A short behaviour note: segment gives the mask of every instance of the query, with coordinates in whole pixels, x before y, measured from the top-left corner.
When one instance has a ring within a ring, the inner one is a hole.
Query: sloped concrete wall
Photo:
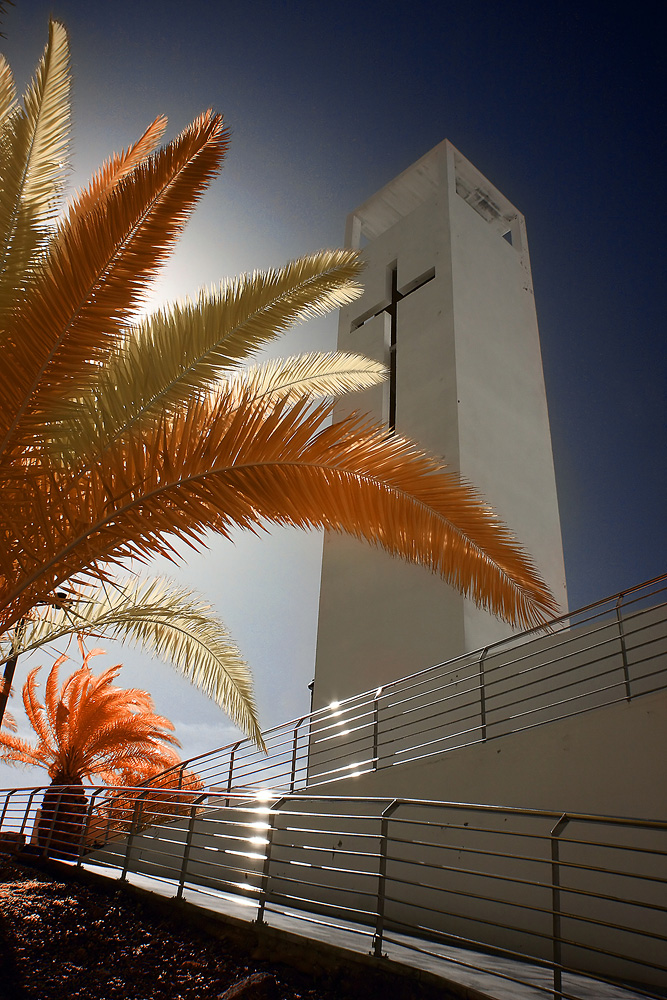
[[[622,816],[667,820],[667,783],[664,776],[667,757],[667,692],[662,691],[558,721],[417,761],[335,782],[335,794],[424,798]]]

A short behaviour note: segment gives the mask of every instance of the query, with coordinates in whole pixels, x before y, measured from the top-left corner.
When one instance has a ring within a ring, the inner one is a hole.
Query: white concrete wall
[[[664,690],[667,647],[664,604],[641,609],[631,606],[620,624],[612,612],[577,627],[526,641],[511,639],[485,652],[480,672],[480,654],[471,654],[385,687],[378,697],[355,698],[315,719],[311,728],[309,774],[311,784],[336,777],[333,794],[410,797],[649,818],[667,820],[667,695]]]
[[[334,795],[292,797],[275,804],[267,882],[262,877],[264,848],[251,844],[255,826],[245,810],[219,809],[197,820],[185,878],[187,883],[256,899],[261,886],[271,907],[291,907],[375,926],[380,885],[385,893],[385,930],[452,935],[459,945],[477,941],[550,961],[552,957],[552,836],[560,817],[551,810],[532,814],[459,805],[407,803],[389,809],[393,794],[384,799],[339,801],[340,789]],[[559,833],[561,906],[564,965],[639,982],[661,983],[660,973],[628,961],[662,963],[660,934],[667,933],[660,880],[667,876],[664,832],[628,824],[604,824],[573,816]],[[155,827],[134,839],[129,870],[178,881],[181,873],[184,844],[184,823]],[[386,878],[380,879],[384,814],[389,816],[386,825]],[[91,856],[92,863],[115,863],[111,849]]]
[[[431,758],[336,781],[335,794],[429,798],[452,801],[644,818],[667,821],[667,783],[664,776],[667,757],[667,694],[663,691],[627,702],[596,709],[574,717],[447,752]]]

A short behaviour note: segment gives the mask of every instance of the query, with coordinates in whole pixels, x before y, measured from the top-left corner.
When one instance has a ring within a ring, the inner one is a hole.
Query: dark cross
[[[435,277],[435,268],[431,269],[413,282],[404,293],[398,292],[397,281],[397,265],[395,261],[388,269],[390,273],[390,284],[391,290],[389,303],[373,313],[364,315],[356,320],[352,326],[352,330],[358,329],[367,322],[384,312],[388,313],[390,320],[389,370],[389,429],[395,433],[396,419],[396,404],[397,370],[396,354],[397,342],[397,307],[399,302],[430,281]]]

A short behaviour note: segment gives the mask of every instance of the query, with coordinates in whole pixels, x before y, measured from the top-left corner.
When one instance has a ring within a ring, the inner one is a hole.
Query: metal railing
[[[222,790],[263,787],[289,792],[429,757],[622,702],[667,688],[667,577],[662,577],[552,621],[546,629],[534,629],[336,703],[265,732],[266,755],[247,738],[187,760],[173,770],[176,774],[194,770],[207,788]]]
[[[261,923],[273,913],[296,913],[319,924],[343,920],[378,955],[392,944],[440,955],[446,973],[461,977],[467,968],[533,987],[535,996],[586,998],[597,983],[625,983],[632,996],[667,996],[666,951],[667,823],[419,800],[331,796],[337,779],[435,755],[650,694],[666,687],[666,577],[551,622],[549,631],[525,633],[327,707],[266,733],[267,756],[246,740],[189,760],[159,777],[160,787],[116,788],[101,787],[17,788],[0,793],[0,848],[115,868],[123,879],[134,873],[170,883],[179,897],[187,890],[248,902]]]
[[[350,928],[377,957],[394,946],[439,957],[441,975],[464,982],[466,973],[482,973],[496,982],[532,987],[532,995],[585,1000],[603,983],[611,990],[604,996],[661,997],[667,985],[667,823],[524,809],[419,800],[295,794],[268,801],[266,793],[190,792],[102,787],[89,789],[86,810],[73,802],[72,788],[49,790],[51,809],[42,806],[44,789],[15,789],[4,795],[2,826],[32,838],[32,851],[113,870],[124,880],[134,874],[169,884],[177,898],[193,892],[248,903],[247,915],[261,923],[297,914],[301,923]]]

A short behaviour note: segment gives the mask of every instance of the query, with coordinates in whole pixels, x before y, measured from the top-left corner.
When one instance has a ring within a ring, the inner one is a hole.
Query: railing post
[[[618,597],[616,604],[616,614],[620,641],[626,697],[627,702],[631,700],[631,693],[629,667],[626,642],[621,611],[621,605],[624,595],[622,591]]]
[[[557,1000],[562,997],[562,969],[561,924],[560,873],[559,837],[569,822],[568,814],[563,814],[550,833],[551,843],[552,897],[552,950],[553,972],[553,997]]]
[[[77,863],[77,867],[80,867],[82,858],[84,841],[89,828],[96,796],[97,796],[101,789],[94,789],[90,801],[86,814],[85,822],[82,827],[81,835],[79,839]]]
[[[16,793],[17,789],[12,789],[6,794],[4,806],[2,812],[0,816],[0,829],[2,829],[6,813],[8,808],[9,802],[10,797]]]
[[[377,958],[382,956],[386,892],[386,877],[388,846],[388,830],[389,820],[393,812],[402,804],[401,800],[394,799],[381,815],[380,847],[375,933],[373,940],[373,953]]]
[[[47,858],[53,835],[55,828],[57,818],[58,820],[64,789],[61,785],[58,795],[46,841],[42,851],[43,856]]]
[[[269,878],[269,873],[276,817],[280,809],[286,800],[284,796],[271,806],[267,834],[267,841],[265,858],[262,873],[262,884],[256,921],[261,926],[264,922],[264,917]]]
[[[111,809],[109,809],[107,814],[106,831],[106,837],[107,843],[111,836],[112,820]]]
[[[230,754],[229,772],[228,773],[227,790],[228,794],[232,790],[233,776],[235,755],[238,748],[244,741],[240,740],[235,743],[232,748]],[[229,806],[231,800],[227,799],[225,805]]]
[[[482,650],[479,661],[479,686],[480,708],[480,720],[481,724],[482,740],[486,742],[487,736],[486,700],[485,693],[485,681],[484,664],[486,656],[488,652],[488,646]]]
[[[124,863],[120,879],[121,882],[126,880],[129,867],[129,859],[135,836],[137,831],[140,812],[143,802],[142,800],[148,795],[150,790],[146,790],[137,796],[133,812],[133,816],[129,833],[126,843],[126,849]]]
[[[374,705],[373,724],[373,769],[377,770],[379,766],[379,706],[378,701],[383,691],[383,686],[379,686],[376,691],[373,704]]]
[[[29,813],[32,803],[33,799],[37,793],[38,789],[34,789],[29,795],[27,804],[24,813],[23,819],[19,833],[19,835],[23,835],[25,830]],[[42,789],[43,792],[46,789]]]
[[[290,792],[294,792],[295,786],[296,765],[297,759],[298,735],[298,730],[306,717],[301,717],[294,728],[291,766],[290,783]]]
[[[208,793],[204,793],[195,799],[194,799],[191,807],[187,833],[184,849],[178,888],[176,898],[178,899],[182,898],[183,891],[193,836],[194,828],[194,822],[198,806],[208,797]]]

